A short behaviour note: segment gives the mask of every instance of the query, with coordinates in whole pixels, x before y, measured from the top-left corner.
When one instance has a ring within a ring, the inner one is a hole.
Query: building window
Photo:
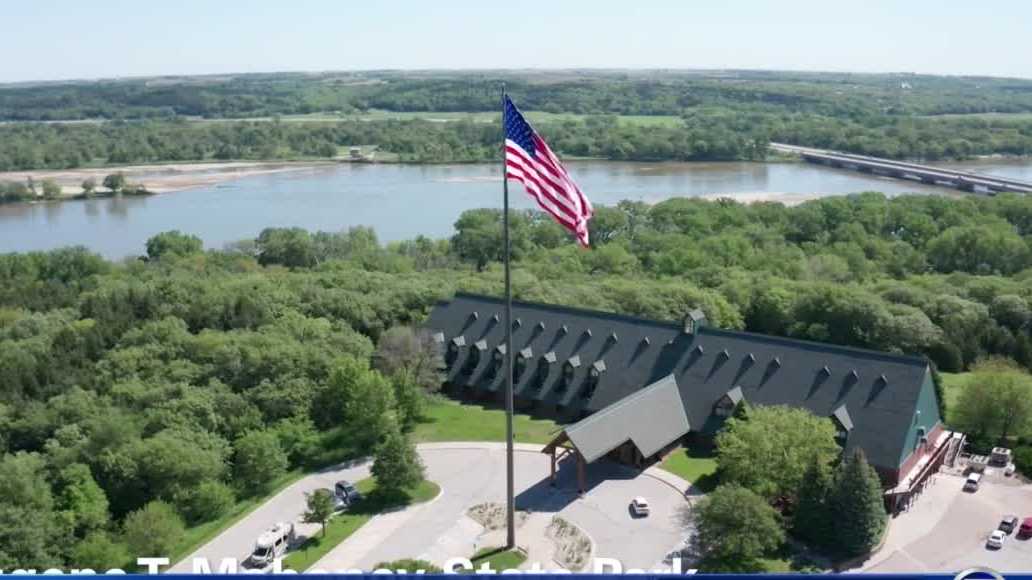
[[[487,379],[494,379],[497,375],[504,365],[504,353],[500,350],[496,349],[493,354],[492,363],[487,372]]]
[[[470,349],[470,351],[466,361],[461,370],[462,374],[467,376],[470,375],[479,364],[481,357],[481,351],[476,348]]]
[[[536,371],[534,383],[534,390],[540,390],[543,386],[548,377],[550,364],[546,359],[542,358],[539,362]]]

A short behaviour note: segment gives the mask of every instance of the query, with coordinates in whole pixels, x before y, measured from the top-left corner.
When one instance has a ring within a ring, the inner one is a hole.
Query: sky
[[[0,82],[246,72],[399,69],[572,68],[717,68],[889,72],[1032,77],[1032,3],[1027,0],[871,0],[846,2],[830,0],[533,0],[504,2],[487,0],[390,1],[315,0],[0,0]]]

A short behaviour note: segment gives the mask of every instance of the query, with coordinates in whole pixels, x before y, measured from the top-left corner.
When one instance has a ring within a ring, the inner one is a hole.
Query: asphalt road
[[[667,554],[680,545],[685,535],[680,522],[686,503],[683,493],[688,483],[668,474],[650,471],[643,475],[613,463],[600,462],[589,466],[589,492],[582,498],[577,497],[573,465],[561,465],[558,486],[548,485],[549,461],[538,446],[522,446],[515,455],[517,508],[547,515],[557,514],[580,527],[591,537],[594,545],[593,556],[618,559],[625,568],[652,568],[660,566]],[[469,507],[484,502],[504,502],[505,484],[504,447],[494,443],[450,443],[422,445],[418,448],[430,478],[441,487],[441,494],[430,502],[374,518],[314,566],[329,571],[359,568],[368,569],[379,562],[415,557],[441,564],[450,557],[469,557],[485,541],[484,529],[464,515]],[[304,492],[331,485],[338,479],[358,480],[368,476],[368,463],[335,469],[304,478],[277,495],[170,571],[189,572],[194,558],[208,558],[214,568],[220,558],[246,556],[260,532],[278,521],[297,521],[304,510]],[[646,496],[653,508],[648,518],[632,518],[628,508],[631,497]],[[517,534],[517,544],[535,543],[535,553],[543,553],[540,534]]]

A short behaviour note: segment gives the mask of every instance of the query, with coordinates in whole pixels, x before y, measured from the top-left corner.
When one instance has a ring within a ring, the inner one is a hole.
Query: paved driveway
[[[974,566],[987,566],[1001,572],[1017,572],[1032,569],[1032,540],[1019,540],[1012,534],[1000,550],[990,550],[985,547],[986,540],[1004,515],[1012,514],[1022,518],[1032,515],[1032,487],[1013,478],[1006,478],[997,470],[988,470],[978,491],[973,493],[963,492],[963,476],[941,473],[936,475],[934,485],[926,490],[911,510],[900,515],[892,522],[885,547],[863,566],[863,571],[894,573],[919,572],[956,572]]]
[[[197,558],[207,558],[214,571],[222,558],[235,558],[242,562],[251,552],[260,533],[279,522],[294,522],[299,534],[312,533],[318,529],[319,525],[299,524],[306,505],[305,493],[321,488],[332,488],[334,483],[341,479],[355,481],[369,477],[369,462],[360,462],[350,465],[342,465],[310,475],[292,484],[211,541],[169,569],[172,573],[192,573],[193,560]]]
[[[517,508],[550,517],[557,514],[580,527],[594,540],[594,556],[619,559],[626,568],[653,568],[661,565],[666,555],[680,545],[684,535],[678,517],[686,504],[683,493],[688,484],[675,476],[651,470],[642,475],[616,464],[602,462],[589,466],[589,492],[581,499],[576,495],[574,465],[561,465],[558,486],[548,485],[549,461],[537,445],[520,445],[515,455]],[[464,515],[469,506],[484,502],[505,502],[505,457],[502,443],[444,443],[418,446],[430,479],[441,485],[441,494],[431,502],[376,517],[314,566],[329,571],[358,568],[367,569],[379,562],[414,557],[442,564],[451,557],[467,557],[483,546],[483,528]],[[258,533],[276,521],[297,521],[304,509],[304,491],[325,487],[340,478],[355,480],[368,476],[368,463],[307,477],[283,491],[193,555],[172,571],[189,571],[192,557],[207,557],[213,562],[222,557],[241,557],[249,551]],[[543,553],[540,526],[528,526],[527,533],[517,532],[517,544],[529,546],[534,554]],[[629,500],[637,494],[649,498],[653,513],[649,518],[634,519],[629,512]]]

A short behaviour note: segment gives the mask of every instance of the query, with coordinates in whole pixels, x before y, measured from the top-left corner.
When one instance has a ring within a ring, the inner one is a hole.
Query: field
[[[940,373],[943,383],[944,396],[947,410],[947,415],[944,419],[947,425],[952,424],[952,419],[951,415],[957,404],[960,394],[971,373]]]
[[[463,404],[441,398],[431,405],[424,420],[415,429],[413,435],[417,442],[480,441],[505,441],[505,427],[504,410],[489,408],[477,405]],[[515,414],[514,419],[514,427],[515,439],[520,442],[547,444],[561,427],[553,421],[542,419],[535,419],[523,414]]]
[[[978,119],[997,122],[1001,121],[1006,122],[1023,122],[1032,121],[1032,113],[1027,112],[1019,113],[999,113],[992,112],[988,113],[963,113],[935,115],[928,115],[923,118],[936,119]]]
[[[342,121],[352,121],[413,120],[417,119],[443,123],[466,120],[485,123],[500,121],[500,112],[445,112],[423,111],[390,111],[373,109],[360,113],[344,113],[322,112],[306,114],[276,116],[281,122],[296,123],[322,123]],[[619,122],[624,124],[649,127],[675,127],[681,123],[680,117],[673,115],[615,115]],[[547,123],[567,121],[580,121],[593,115],[569,113],[552,113],[540,111],[524,111],[525,116],[533,123]],[[193,118],[192,122],[205,123],[222,123],[242,121],[272,121],[274,117],[253,117],[244,119],[207,119]]]

